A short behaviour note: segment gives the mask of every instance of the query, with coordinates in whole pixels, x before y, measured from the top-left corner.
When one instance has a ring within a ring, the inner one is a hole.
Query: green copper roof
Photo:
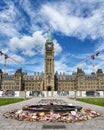
[[[51,34],[50,28],[48,31],[47,40],[48,41],[52,41]]]

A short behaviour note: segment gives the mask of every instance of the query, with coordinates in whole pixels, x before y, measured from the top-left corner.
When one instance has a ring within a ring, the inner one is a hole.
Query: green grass
[[[96,105],[100,106],[104,106],[104,98],[77,98],[78,101],[84,102]]]
[[[19,102],[24,100],[24,98],[0,98],[0,106],[6,105],[14,103]]]

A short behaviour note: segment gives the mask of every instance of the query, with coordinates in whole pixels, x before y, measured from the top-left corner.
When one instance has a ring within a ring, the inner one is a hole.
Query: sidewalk
[[[84,103],[77,101],[66,98],[61,98],[69,104],[71,104],[81,106],[85,108],[90,108],[102,114],[101,116],[87,121],[78,122],[74,123],[61,123],[63,122],[59,123],[49,123],[51,122],[47,123],[48,122],[44,123],[32,122],[23,121],[19,121],[6,118],[2,116],[3,113],[9,111],[9,110],[20,109],[25,105],[29,105],[34,104],[41,100],[41,98],[35,98],[21,102],[9,105],[3,106],[0,107],[0,130],[67,130],[65,129],[70,130],[104,130],[104,107],[100,107],[95,105],[91,105],[86,103]],[[47,125],[51,126],[50,127],[50,129],[49,129]]]

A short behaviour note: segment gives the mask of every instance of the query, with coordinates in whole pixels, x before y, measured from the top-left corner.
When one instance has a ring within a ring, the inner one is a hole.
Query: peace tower
[[[51,38],[50,30],[48,31],[48,35],[45,45],[45,59],[44,57],[45,61],[45,67],[44,70],[45,68],[44,73],[45,71],[44,76],[44,90],[47,91],[54,91],[54,44]]]

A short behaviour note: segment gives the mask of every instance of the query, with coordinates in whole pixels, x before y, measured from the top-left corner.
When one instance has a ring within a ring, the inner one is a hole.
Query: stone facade
[[[45,62],[44,73],[36,73],[32,75],[29,75],[22,72],[22,69],[18,69],[13,75],[3,74],[2,70],[0,70],[0,90],[7,91],[7,90],[20,91],[88,91],[92,90],[94,91],[99,90],[104,91],[104,74],[101,69],[99,69],[95,72],[97,73],[91,73],[91,75],[86,75],[82,69],[77,68],[77,72],[71,75],[66,75],[64,72],[63,74],[61,73],[59,74],[58,72],[54,73],[54,44],[50,36],[50,32],[48,32],[48,37],[45,44],[45,55],[44,60]]]

